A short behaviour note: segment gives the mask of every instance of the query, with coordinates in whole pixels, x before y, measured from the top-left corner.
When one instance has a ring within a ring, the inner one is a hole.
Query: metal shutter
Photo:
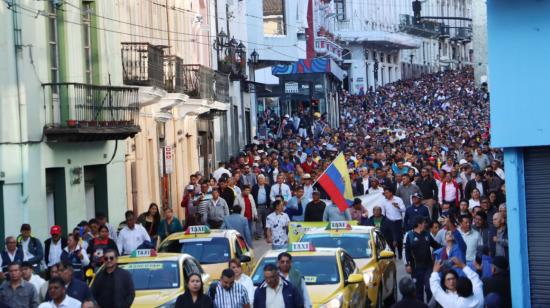
[[[550,147],[542,147],[538,148],[527,148],[524,153],[524,160],[527,224],[529,268],[532,307],[550,307],[550,235],[548,227],[550,220]]]

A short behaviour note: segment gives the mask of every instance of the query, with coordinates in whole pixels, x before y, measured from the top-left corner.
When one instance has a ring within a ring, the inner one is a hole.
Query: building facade
[[[550,124],[545,113],[549,110],[547,93],[548,83],[550,79],[550,61],[547,56],[550,51],[550,42],[548,38],[550,3],[543,1],[533,1],[521,2],[509,1],[488,1],[488,41],[491,70],[491,147],[504,147],[504,162],[506,169],[506,196],[509,258],[513,307],[547,307],[550,302],[547,283],[550,279],[550,269],[549,264],[550,246],[547,229],[550,212],[547,175],[550,170]],[[523,59],[520,64],[511,63],[509,59]]]
[[[138,89],[123,86],[119,49],[120,41],[117,33],[98,30],[111,28],[106,20],[90,15],[91,10],[107,18],[115,18],[116,7],[113,2],[95,2],[68,0],[61,4],[54,1],[10,1],[10,5],[0,5],[0,22],[4,30],[0,40],[0,56],[8,61],[1,61],[0,109],[0,237],[18,234],[21,223],[31,223],[35,236],[46,238],[51,225],[60,225],[65,233],[83,219],[94,217],[96,212],[104,212],[112,222],[117,223],[122,220],[126,209],[125,166],[126,138],[134,136],[140,130],[137,118]]]
[[[419,1],[399,0],[390,2],[379,0],[354,1],[350,0],[334,0],[335,8],[336,34],[343,47],[344,67],[349,74],[343,85],[352,93],[359,93],[391,82],[445,69],[450,69],[471,63],[471,0],[435,0]],[[413,5],[418,9],[413,12]]]

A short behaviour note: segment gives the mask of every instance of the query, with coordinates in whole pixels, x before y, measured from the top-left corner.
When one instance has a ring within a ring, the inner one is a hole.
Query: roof
[[[384,31],[340,31],[336,34],[340,35],[340,40],[347,42],[368,43],[381,45],[390,48],[408,49],[412,49],[419,48],[421,44],[421,40],[409,35],[401,33],[396,33]]]
[[[316,248],[316,250],[314,251],[305,251],[293,252],[289,252],[286,249],[270,250],[264,254],[263,258],[270,258],[277,257],[280,253],[284,252],[288,252],[289,254],[293,256],[301,256],[305,255],[316,256],[335,256],[339,250],[343,250],[340,248]]]
[[[118,262],[121,263],[128,263],[133,261],[136,262],[144,262],[167,261],[178,261],[182,259],[183,258],[191,258],[193,257],[187,254],[175,253],[157,253],[157,256],[151,257],[139,257],[123,256],[119,257]]]
[[[353,228],[350,230],[327,230],[324,228],[313,228],[305,232],[304,235],[309,234],[311,234],[340,233],[344,234],[349,233],[370,233],[376,227],[370,226],[350,226]]]
[[[238,232],[234,230],[210,230],[210,233],[198,234],[185,234],[185,231],[181,232],[174,233],[167,237],[165,240],[174,240],[192,238],[200,238],[221,237],[227,237],[232,234]]]

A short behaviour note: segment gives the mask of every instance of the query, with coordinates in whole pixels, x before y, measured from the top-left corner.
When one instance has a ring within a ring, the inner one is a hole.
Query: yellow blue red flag
[[[340,153],[331,164],[319,178],[318,183],[320,184],[331,199],[333,203],[335,203],[342,213],[353,204],[353,194],[351,182],[347,165],[344,155]]]

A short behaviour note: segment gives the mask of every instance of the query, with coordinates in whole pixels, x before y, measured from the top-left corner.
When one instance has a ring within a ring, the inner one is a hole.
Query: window
[[[356,266],[353,260],[350,256],[345,253],[342,253],[341,258],[343,271],[344,273],[344,279],[346,279],[352,274],[355,272]]]
[[[286,18],[285,13],[284,0],[263,0],[263,12],[264,34],[267,35],[286,35]]]
[[[346,19],[346,12],[345,1],[347,0],[335,0],[336,14],[337,20],[341,21],[345,21]]]
[[[47,33],[48,37],[48,43],[50,62],[49,60],[50,79],[53,84],[59,82],[59,65],[58,42],[57,14],[57,10],[55,4],[52,2],[48,2],[48,29]],[[57,87],[52,87],[52,91],[57,94]]]
[[[92,64],[93,63],[92,56],[92,51],[91,28],[91,19],[92,9],[91,2],[83,2],[82,12],[81,17],[82,21],[83,41],[84,53],[85,75],[84,79],[86,83],[91,84],[93,83],[93,79]]]

